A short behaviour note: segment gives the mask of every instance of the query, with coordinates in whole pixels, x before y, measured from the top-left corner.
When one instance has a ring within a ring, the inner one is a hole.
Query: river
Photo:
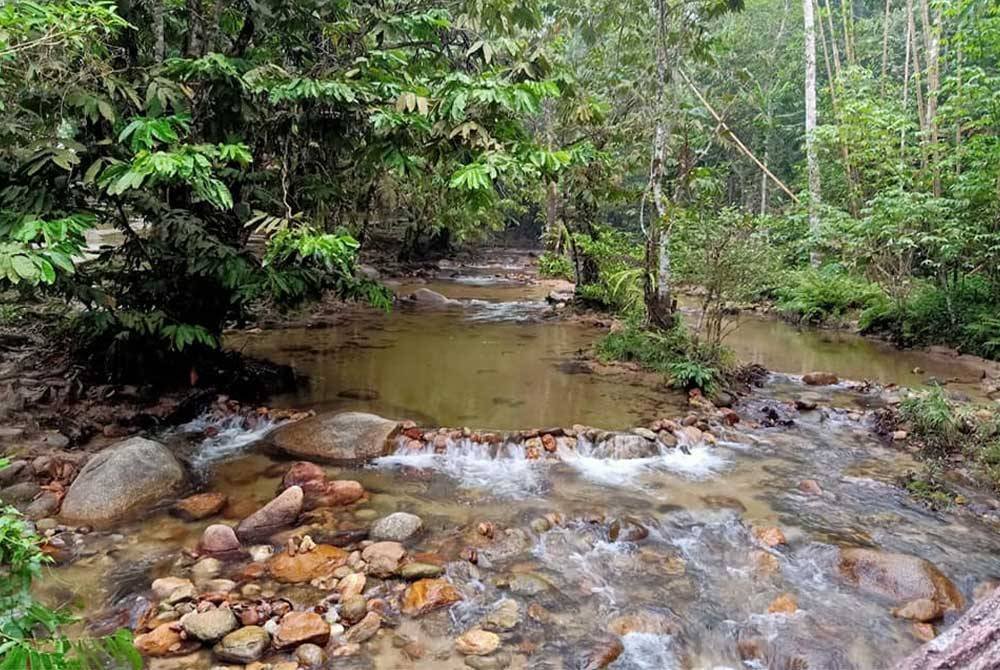
[[[972,515],[928,510],[893,484],[914,463],[907,452],[882,445],[865,422],[872,397],[849,383],[815,389],[832,407],[796,414],[783,401],[805,390],[798,375],[816,369],[833,370],[843,378],[910,385],[957,377],[973,388],[974,370],[842,333],[798,330],[778,321],[748,317],[728,341],[742,359],[761,363],[776,373],[736,410],[745,420],[720,432],[718,444],[625,459],[582,447],[558,461],[531,462],[515,450],[481,450],[457,440],[439,455],[401,453],[360,468],[326,468],[330,476],[362,482],[370,498],[312,524],[315,533],[368,528],[373,519],[398,510],[420,515],[425,528],[412,549],[438,558],[465,599],[456,606],[419,618],[406,617],[365,644],[360,654],[333,662],[335,668],[468,668],[452,641],[505,599],[518,602],[518,624],[502,635],[502,649],[474,667],[576,669],[611,630],[627,629],[613,670],[759,668],[886,668],[920,644],[911,623],[891,616],[890,603],[843,582],[837,570],[838,547],[856,546],[921,556],[939,567],[970,602],[975,585],[1000,575],[1000,533]],[[594,372],[581,362],[600,331],[576,321],[548,318],[547,286],[506,277],[518,273],[518,257],[498,258],[477,267],[463,266],[426,281],[394,284],[401,294],[428,287],[460,302],[445,309],[398,308],[391,313],[355,313],[335,328],[306,328],[230,334],[229,346],[294,366],[307,379],[299,391],[271,399],[273,406],[326,410],[357,409],[431,425],[507,430],[579,424],[622,430],[687,413],[687,398],[642,376]],[[180,574],[191,562],[178,550],[193,547],[210,520],[187,523],[162,512],[105,532],[92,532],[72,562],[50,571],[41,589],[52,600],[80,603],[91,621],[104,620],[157,577]],[[268,448],[267,425],[251,430],[223,423],[207,438],[197,423],[162,436],[186,455],[203,489],[227,493],[223,522],[233,523],[272,499],[288,463]],[[263,593],[307,606],[323,595],[307,586],[288,587],[264,581]],[[215,664],[207,649],[184,660],[157,659],[151,667],[208,669]],[[795,415],[791,426],[751,427],[770,406]],[[780,527],[787,542],[770,548],[755,539],[753,528]],[[785,594],[798,603],[794,614],[769,613],[770,604]],[[612,527],[642,527],[647,537],[613,541]],[[809,496],[798,488],[802,480],[815,480],[823,493]],[[486,521],[496,529],[496,539],[486,543],[478,529]],[[461,557],[469,545],[479,547],[475,566]],[[222,577],[238,574],[242,566],[226,566]]]

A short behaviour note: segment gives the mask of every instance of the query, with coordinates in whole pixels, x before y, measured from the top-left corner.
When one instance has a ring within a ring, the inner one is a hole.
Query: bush
[[[791,315],[798,321],[814,324],[821,324],[842,320],[851,312],[857,310],[868,310],[884,306],[887,300],[886,296],[876,285],[852,276],[835,266],[830,266],[820,269],[808,269],[789,275],[789,285],[778,289],[779,309]]]
[[[933,387],[928,391],[906,398],[900,406],[900,417],[907,422],[912,436],[923,445],[926,454],[936,459],[952,454],[963,454],[975,465],[982,480],[995,491],[1000,491],[1000,416],[995,410],[960,405],[949,400],[941,387]]]
[[[991,358],[1000,357],[1000,298],[992,285],[982,278],[970,277],[943,287],[932,284],[921,285],[902,303],[888,303],[870,308],[863,313],[860,325],[865,332],[886,334],[901,346],[921,346],[933,344],[944,344],[958,348],[964,352]]]
[[[574,269],[570,259],[561,255],[547,252],[540,257],[538,261],[538,267],[540,276],[544,278],[557,279],[564,279],[568,281],[573,281],[574,277]]]
[[[597,343],[596,348],[600,360],[635,362],[646,368],[665,374],[673,387],[685,390],[697,388],[707,393],[715,391],[722,382],[731,366],[730,361],[731,354],[728,350],[700,345],[692,338],[680,319],[669,332],[645,329],[635,320],[631,321],[621,330],[610,333]]]

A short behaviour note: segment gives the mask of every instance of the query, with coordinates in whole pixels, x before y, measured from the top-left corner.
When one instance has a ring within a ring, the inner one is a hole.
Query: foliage
[[[269,0],[231,7],[215,0],[212,7],[180,3],[32,2],[13,0],[0,9],[0,58],[4,58],[0,103],[0,285],[42,285],[84,309],[75,321],[91,359],[113,374],[183,373],[211,358],[226,323],[245,321],[257,305],[289,307],[329,290],[388,307],[388,291],[353,275],[358,248],[383,221],[403,221],[412,232],[403,243],[415,245],[428,233],[457,241],[498,225],[517,204],[506,198],[589,158],[585,142],[550,148],[534,142],[525,122],[569,84],[555,72],[536,36],[543,19],[538,5],[426,3],[284,2]],[[85,232],[114,227],[125,242],[98,254],[85,250]]]
[[[996,315],[1000,309],[1000,296],[994,292],[998,289],[982,277],[973,276],[943,285],[924,281],[901,302],[875,304],[862,314],[861,325],[866,332],[887,334],[900,344],[906,346],[919,346],[938,343],[948,344],[968,353],[995,358],[1000,351],[1000,324]]]
[[[813,324],[835,323],[846,318],[853,312],[879,309],[888,302],[878,287],[851,275],[835,265],[829,265],[818,269],[808,268],[796,272],[789,277],[786,283],[777,289],[779,309],[801,322]]]
[[[56,670],[98,670],[106,667],[110,659],[122,667],[142,668],[142,660],[133,646],[130,632],[123,629],[109,636],[91,639],[76,639],[66,636],[61,630],[76,619],[64,611],[51,609],[33,599],[30,590],[32,581],[41,575],[43,566],[50,560],[40,550],[38,537],[12,507],[0,508],[0,670],[19,670],[41,668]],[[0,469],[8,464],[0,457]]]
[[[538,265],[539,275],[544,278],[564,279],[570,281],[574,280],[574,269],[571,260],[565,256],[553,253],[546,253],[538,258]]]
[[[598,227],[589,234],[576,234],[573,242],[578,250],[577,264],[592,264],[593,269],[585,278],[591,280],[581,283],[578,279],[577,292],[585,300],[626,315],[634,315],[642,309],[642,287],[646,271],[642,262],[642,249],[630,235],[611,228]]]
[[[613,331],[596,343],[597,356],[605,361],[635,362],[648,369],[663,373],[674,387],[685,390],[696,388],[711,394],[723,383],[731,370],[730,353],[722,348],[713,348],[698,343],[679,320],[670,331],[644,328],[637,319],[630,319],[622,329]]]
[[[905,420],[911,434],[931,457],[939,459],[954,454],[963,454],[976,468],[982,479],[995,490],[1000,491],[1000,417],[994,409],[959,404],[949,399],[941,387],[933,387],[927,391],[907,397],[900,406],[900,417]]]

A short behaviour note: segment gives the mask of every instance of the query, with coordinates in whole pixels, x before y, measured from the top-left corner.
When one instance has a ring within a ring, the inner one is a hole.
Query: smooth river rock
[[[313,547],[310,551],[297,553],[293,555],[286,551],[274,555],[268,562],[267,567],[270,574],[276,581],[284,583],[305,583],[315,579],[331,577],[336,570],[347,562],[348,553],[342,549],[330,545],[320,544]]]
[[[270,645],[270,634],[260,626],[245,626],[226,635],[213,649],[214,655],[223,661],[235,663],[251,663],[261,657]]]
[[[184,484],[186,477],[184,468],[166,446],[138,436],[104,449],[90,459],[69,488],[63,501],[61,516],[64,521],[79,525],[105,526],[152,506],[177,492]]]
[[[319,615],[313,612],[290,612],[281,619],[273,641],[275,649],[287,649],[305,643],[311,643],[323,646],[328,642],[331,633],[329,624]]]
[[[186,614],[180,620],[180,624],[189,637],[208,642],[213,642],[220,639],[238,627],[238,622],[232,610],[226,607],[205,610],[201,612],[197,611]]]
[[[237,536],[244,540],[262,539],[287,526],[293,524],[301,512],[303,505],[303,490],[297,486],[292,486],[284,491],[273,500],[253,514],[241,521],[236,530]]]
[[[860,548],[843,548],[840,553],[838,568],[841,577],[847,582],[867,593],[883,597],[900,604],[920,599],[929,599],[945,610],[962,609],[964,600],[954,583],[931,563],[919,557]]]
[[[374,524],[370,532],[371,540],[386,540],[400,542],[404,541],[414,536],[422,529],[423,525],[421,518],[416,515],[404,512],[396,512],[380,519]]]
[[[358,463],[386,455],[393,450],[393,440],[400,428],[400,423],[372,414],[357,412],[322,414],[279,428],[272,435],[272,440],[279,449],[294,456],[337,463]]]
[[[403,613],[412,616],[418,616],[434,610],[449,606],[463,599],[461,593],[449,582],[442,579],[422,579],[410,584],[404,594],[401,609]]]

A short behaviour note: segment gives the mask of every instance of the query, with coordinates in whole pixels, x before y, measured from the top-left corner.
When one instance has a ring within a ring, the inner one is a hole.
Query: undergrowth
[[[544,278],[555,279],[563,279],[569,281],[573,281],[574,277],[574,269],[571,260],[565,256],[548,252],[539,257],[538,262],[538,267],[539,275]]]
[[[1000,418],[996,410],[968,405],[961,405],[950,400],[941,387],[933,387],[928,390],[905,399],[900,406],[900,416],[909,430],[910,435],[922,448],[925,455],[933,461],[941,461],[951,456],[960,455],[973,464],[975,474],[984,485],[1000,494]]]
[[[620,330],[610,333],[599,341],[596,346],[598,357],[604,361],[616,361],[635,362],[648,369],[665,374],[672,386],[684,390],[699,389],[708,394],[715,392],[723,385],[732,366],[732,353],[722,347],[709,347],[697,341],[680,321],[669,331],[658,331],[645,328],[636,320],[631,320]]]
[[[778,289],[778,308],[796,321],[818,325],[843,321],[853,312],[867,310],[884,305],[887,299],[879,287],[853,276],[834,266],[819,269],[808,269],[790,274],[788,284]]]

